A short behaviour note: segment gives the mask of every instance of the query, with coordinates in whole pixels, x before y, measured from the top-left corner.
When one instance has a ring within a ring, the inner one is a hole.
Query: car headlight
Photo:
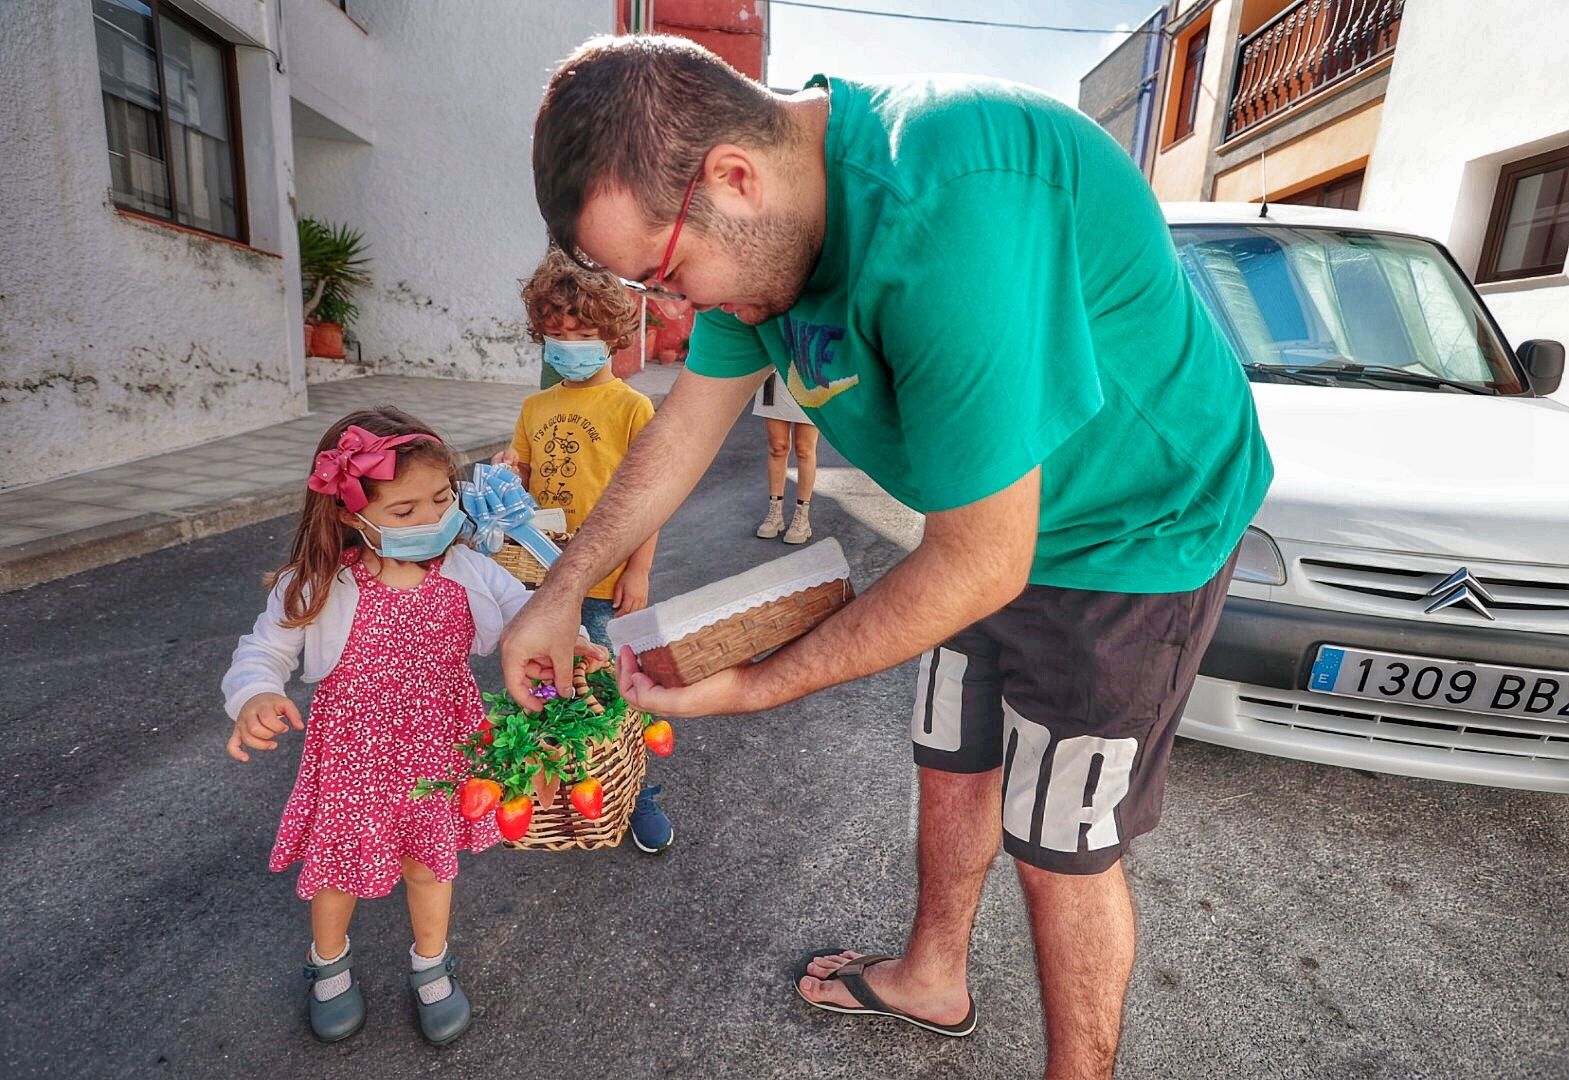
[[[1286,581],[1285,564],[1277,546],[1271,537],[1259,528],[1250,526],[1246,531],[1240,545],[1234,576],[1234,580],[1267,585],[1283,585]]]

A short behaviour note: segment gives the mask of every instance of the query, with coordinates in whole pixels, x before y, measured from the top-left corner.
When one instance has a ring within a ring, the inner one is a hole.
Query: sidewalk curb
[[[240,496],[185,511],[154,512],[73,532],[65,537],[29,542],[0,552],[0,594],[13,592],[208,536],[212,536],[297,511],[304,496],[299,484],[291,484],[268,491]],[[480,460],[486,460],[509,444],[508,438],[456,450],[463,469]]]

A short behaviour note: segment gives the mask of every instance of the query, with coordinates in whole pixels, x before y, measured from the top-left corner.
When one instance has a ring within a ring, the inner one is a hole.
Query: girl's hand
[[[628,568],[616,582],[612,600],[615,612],[618,616],[644,609],[648,606],[649,584],[649,576],[647,570]]]
[[[262,693],[254,696],[244,704],[236,720],[227,744],[227,751],[231,757],[243,762],[249,761],[249,755],[244,752],[242,745],[257,750],[271,750],[277,747],[275,736],[286,732],[291,725],[295,730],[303,730],[304,726],[298,709],[288,697],[273,693]]]
[[[515,467],[519,459],[519,455],[513,446],[509,445],[492,457],[491,463],[497,465],[502,465],[510,467]]]

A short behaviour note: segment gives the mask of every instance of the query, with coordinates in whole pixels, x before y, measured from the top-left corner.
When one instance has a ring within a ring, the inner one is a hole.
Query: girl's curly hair
[[[630,345],[636,334],[638,319],[637,305],[620,282],[608,273],[590,271],[569,258],[561,249],[553,245],[522,289],[522,297],[527,309],[529,336],[537,344],[542,344],[544,334],[558,328],[564,316],[571,315],[584,327],[594,330],[613,353]]]

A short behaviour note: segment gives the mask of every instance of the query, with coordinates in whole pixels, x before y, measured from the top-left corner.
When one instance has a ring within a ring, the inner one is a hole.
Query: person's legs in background
[[[811,538],[810,505],[817,468],[817,456],[818,430],[814,425],[807,423],[795,423],[790,425],[797,467],[797,498],[796,507],[790,525],[783,538],[786,544],[802,544]],[[782,495],[783,484],[778,489]]]
[[[765,422],[767,430],[768,448],[767,468],[769,487],[769,505],[764,519],[756,531],[756,536],[765,539],[772,539],[784,532],[783,507],[792,425],[789,421],[766,418]]]

